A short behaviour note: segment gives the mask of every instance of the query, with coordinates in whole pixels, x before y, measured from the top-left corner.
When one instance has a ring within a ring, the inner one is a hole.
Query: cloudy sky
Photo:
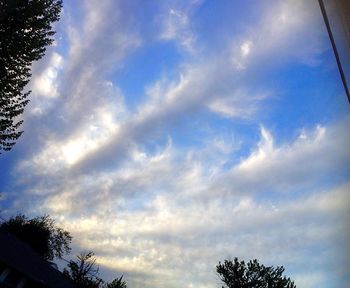
[[[349,242],[350,192],[349,108],[317,1],[288,0],[222,1],[188,0],[150,1],[75,0],[65,1],[61,20],[56,26],[55,45],[48,49],[45,57],[33,66],[33,75],[29,87],[32,91],[30,104],[26,108],[23,127],[24,133],[12,151],[0,156],[1,216],[7,218],[20,212],[30,216],[49,214],[74,236],[73,254],[83,250],[92,250],[96,253],[103,277],[108,280],[123,274],[130,287],[208,288],[221,287],[215,268],[219,261],[235,256],[245,260],[256,258],[266,265],[283,265],[298,287],[348,287],[350,260]]]

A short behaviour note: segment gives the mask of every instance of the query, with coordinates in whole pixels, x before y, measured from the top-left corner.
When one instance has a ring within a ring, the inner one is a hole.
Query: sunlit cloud
[[[50,97],[56,97],[58,93],[57,88],[58,90],[58,83],[56,83],[59,68],[60,69],[62,69],[63,61],[63,60],[62,56],[57,53],[53,53],[50,60],[49,65],[42,73],[42,74],[37,77],[33,80],[33,84],[34,94],[37,94],[41,96]]]

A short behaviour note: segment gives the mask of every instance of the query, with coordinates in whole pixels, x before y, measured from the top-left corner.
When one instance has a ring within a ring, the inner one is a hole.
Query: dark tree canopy
[[[52,36],[56,33],[52,29],[52,23],[59,20],[59,16],[62,6],[62,0],[0,0],[0,152],[10,150],[23,131],[18,130],[23,121],[18,120],[29,100],[27,98],[31,91],[23,92],[24,88],[29,81],[31,74],[30,68],[32,63],[40,59],[44,54],[47,46],[53,42]]]
[[[61,258],[65,253],[69,253],[71,249],[69,245],[70,245],[72,238],[69,233],[61,228],[55,226],[54,220],[48,216],[38,217],[31,219],[26,218],[24,215],[18,215],[0,224],[0,228],[4,228],[9,232],[16,236],[21,240],[29,245],[45,260],[52,260],[56,257]]]
[[[115,279],[109,283],[102,280],[99,276],[99,269],[96,263],[96,259],[93,252],[89,252],[85,253],[78,255],[76,261],[71,260],[63,272],[66,276],[72,280],[76,287],[81,288],[127,288],[126,282],[122,280],[123,276]]]
[[[233,261],[229,260],[225,260],[224,263],[218,262],[220,263],[216,266],[216,270],[221,280],[225,283],[227,288],[296,288],[295,283],[285,276],[283,276],[284,269],[283,266],[272,267],[267,267],[261,264],[259,264],[257,260],[250,261],[246,263],[243,261],[239,262],[235,257]]]

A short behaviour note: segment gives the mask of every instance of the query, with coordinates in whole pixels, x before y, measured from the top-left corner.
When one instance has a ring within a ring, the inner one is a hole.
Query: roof
[[[41,258],[30,246],[19,239],[2,228],[0,228],[0,262],[8,266],[26,276],[30,279],[34,281],[50,288],[67,288],[74,287],[70,280],[65,277],[62,273],[54,268],[46,261]]]

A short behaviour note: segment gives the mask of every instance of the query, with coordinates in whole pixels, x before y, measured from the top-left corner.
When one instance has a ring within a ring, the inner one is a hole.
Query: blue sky
[[[31,101],[24,114],[23,134],[12,151],[0,156],[1,215],[5,218],[20,212],[30,216],[49,214],[62,226],[73,234],[73,254],[83,250],[94,250],[103,275],[108,280],[122,273],[131,287],[170,287],[202,288],[221,287],[214,266],[226,258],[236,256],[245,260],[256,258],[266,265],[283,265],[298,287],[347,287],[349,280],[349,195],[349,108],[317,2],[296,0],[274,1],[141,1],[65,1],[61,20],[56,26],[55,45],[49,48],[44,58],[33,65],[33,75],[28,88],[32,90]]]

